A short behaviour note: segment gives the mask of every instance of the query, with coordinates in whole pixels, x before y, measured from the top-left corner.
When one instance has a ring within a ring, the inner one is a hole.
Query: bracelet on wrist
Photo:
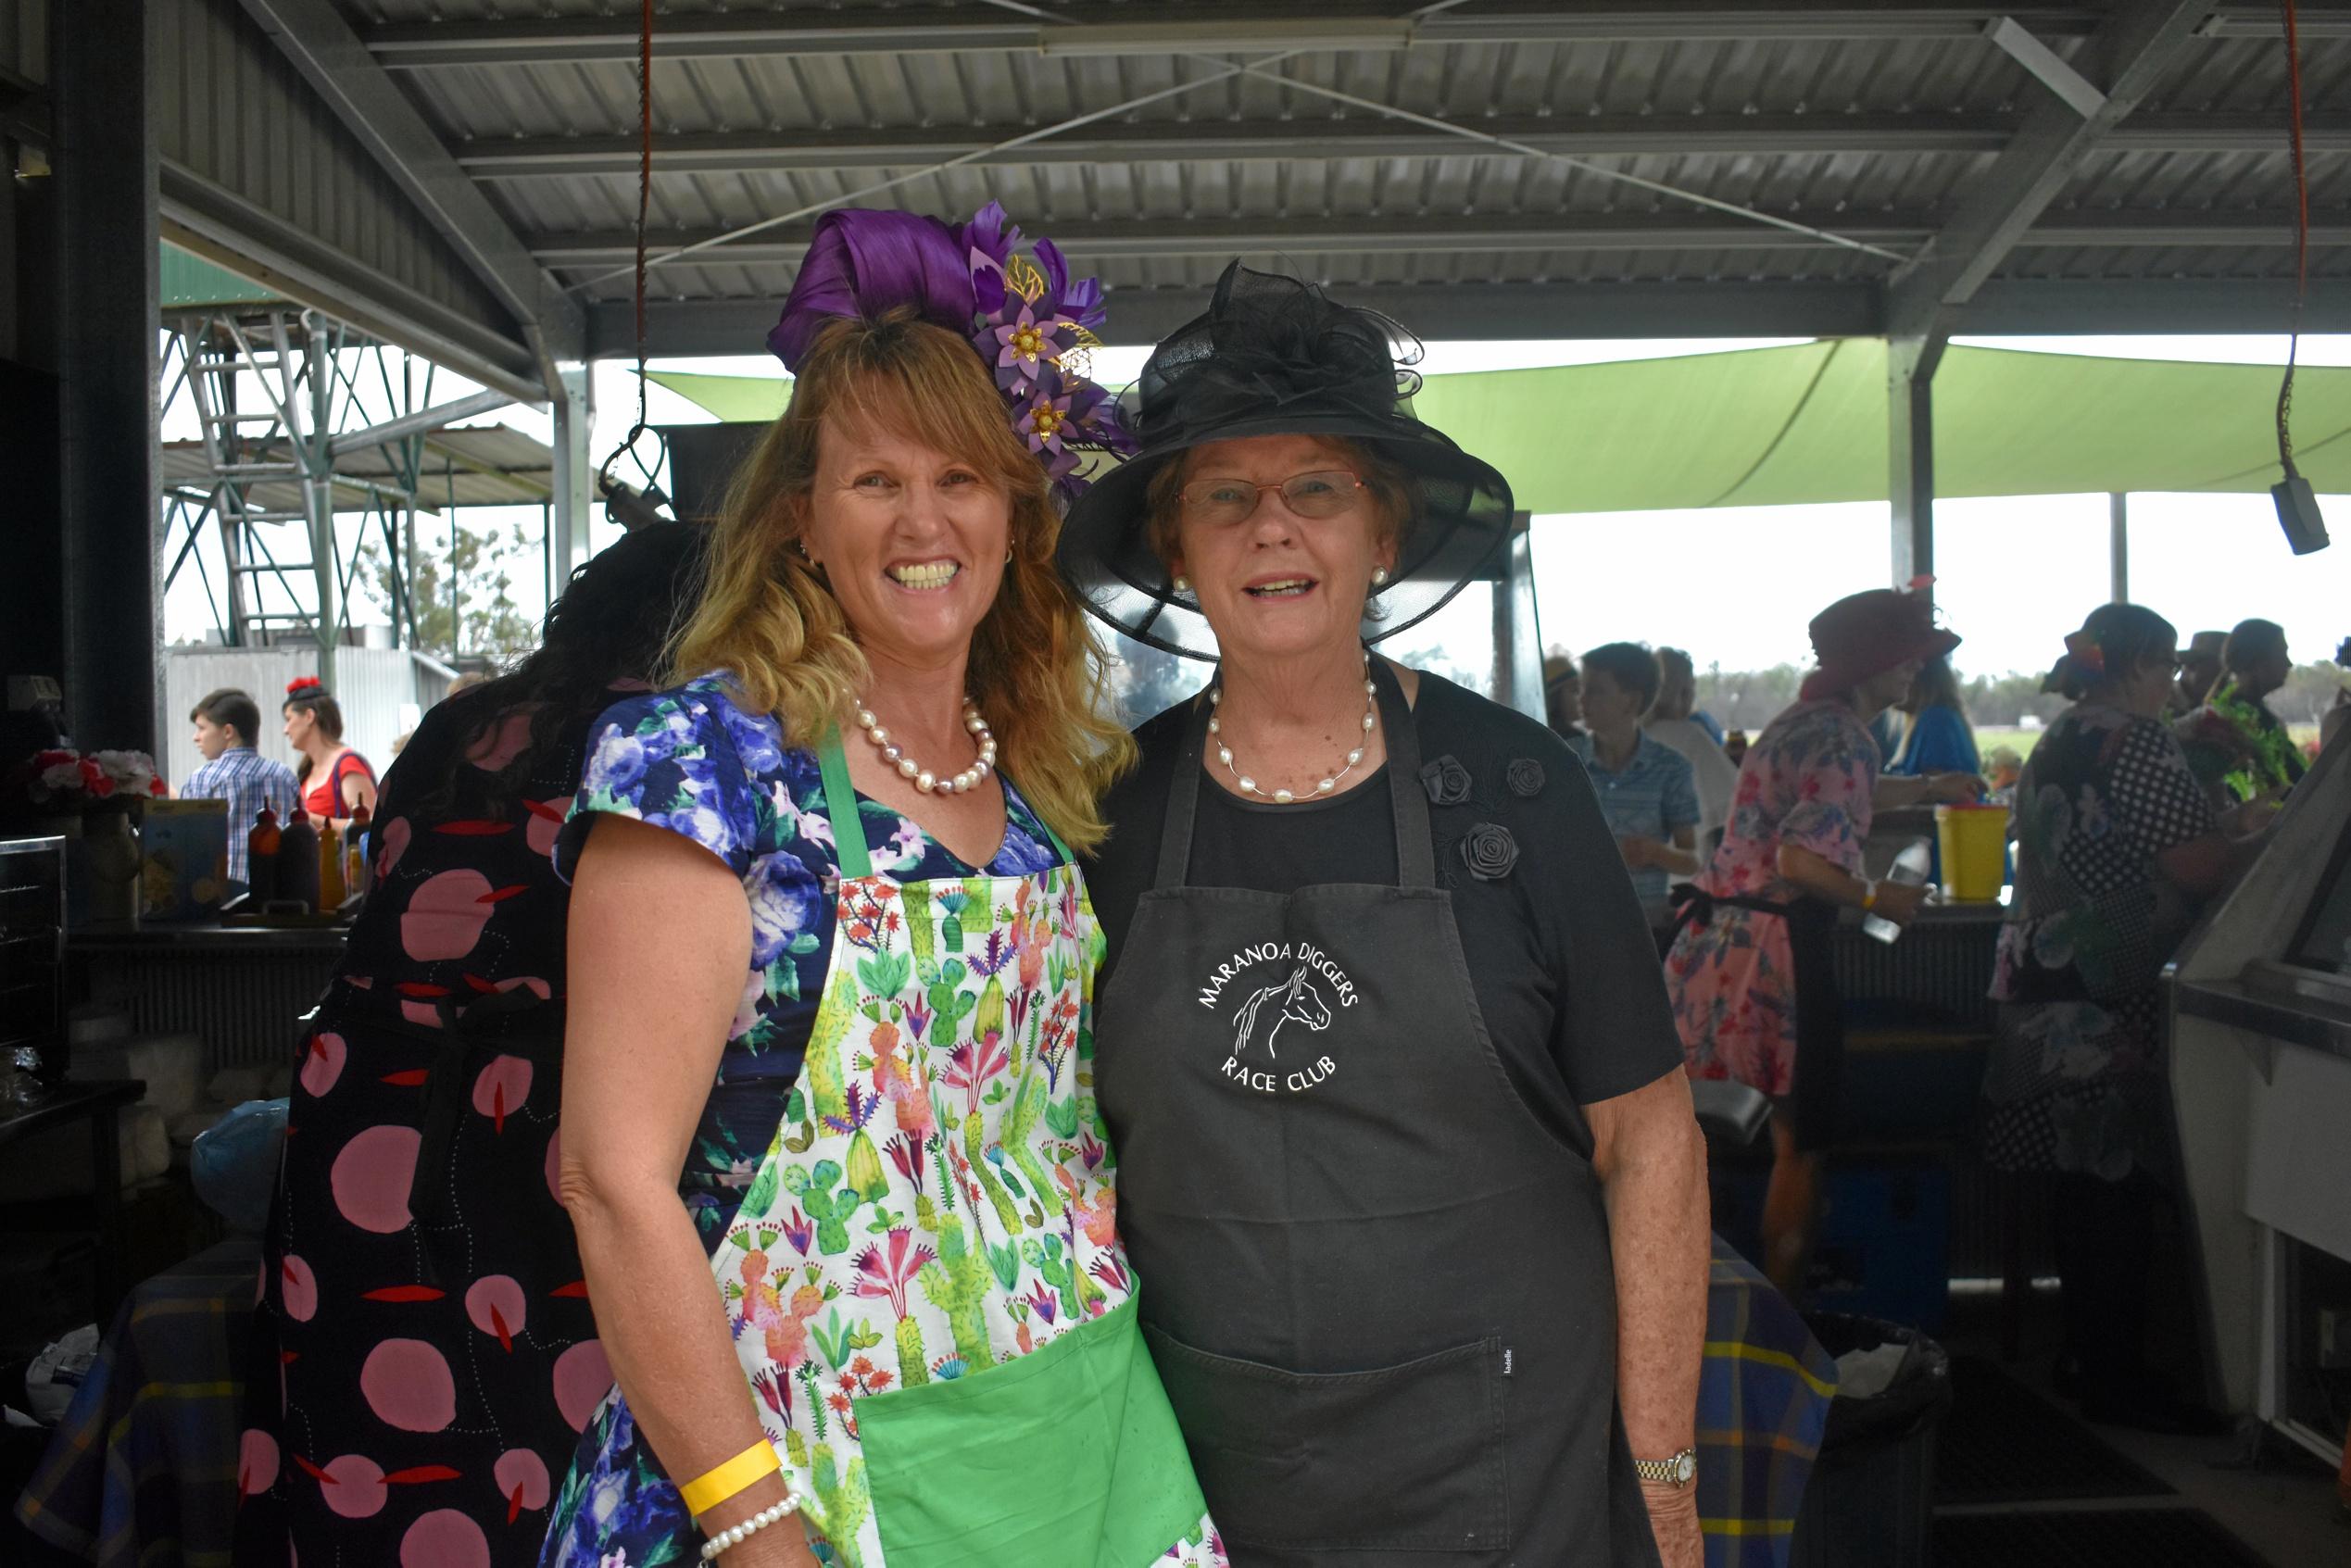
[[[763,1437],[759,1442],[679,1487],[681,1499],[689,1513],[698,1516],[717,1507],[782,1467],[773,1446]]]
[[[759,1531],[777,1523],[798,1512],[802,1500],[795,1494],[787,1492],[786,1498],[748,1519],[706,1539],[700,1550],[700,1562],[711,1563],[721,1555]]]
[[[1864,895],[1859,907],[1866,912],[1873,910],[1878,898],[1880,884],[1876,879],[1860,878]]]

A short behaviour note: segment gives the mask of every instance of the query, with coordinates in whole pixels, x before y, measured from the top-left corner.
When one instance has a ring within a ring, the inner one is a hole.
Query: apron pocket
[[[1396,1366],[1345,1374],[1303,1374],[1201,1352],[1149,1325],[1144,1330],[1190,1446],[1193,1464],[1222,1534],[1236,1544],[1274,1549],[1490,1553],[1511,1545],[1506,1478],[1502,1340],[1491,1336]]]
[[[1198,1524],[1206,1510],[1169,1402],[1138,1332],[1134,1298],[1012,1361],[979,1373],[861,1398],[854,1406],[870,1482],[874,1518],[889,1568],[1145,1568]]]

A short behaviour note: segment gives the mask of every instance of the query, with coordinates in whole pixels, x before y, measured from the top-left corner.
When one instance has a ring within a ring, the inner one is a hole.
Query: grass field
[[[1980,754],[1988,754],[1996,747],[2005,746],[2014,748],[2020,757],[2029,757],[2043,730],[1985,726],[1973,730]],[[2289,733],[2297,744],[2307,748],[2318,736],[2317,726],[2294,725],[2289,727]]]

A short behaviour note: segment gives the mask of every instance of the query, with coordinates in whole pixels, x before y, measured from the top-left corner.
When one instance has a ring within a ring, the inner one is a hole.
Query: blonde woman
[[[1090,1078],[1094,919],[1070,850],[1102,837],[1096,798],[1129,754],[1101,706],[1081,611],[1053,572],[1057,508],[1079,440],[1119,447],[1095,391],[1053,361],[1099,316],[1097,290],[1069,283],[1049,245],[1027,265],[994,207],[960,231],[907,213],[838,212],[823,220],[772,345],[797,376],[790,407],[743,470],[721,524],[705,598],[676,646],[677,686],[610,711],[557,859],[575,879],[560,1181],[618,1392],[595,1415],[556,1506],[546,1562],[636,1567],[700,1556],[739,1568],[1223,1564],[1173,1416],[1140,1337]],[[577,1371],[590,1407],[603,1393],[600,1364]]]

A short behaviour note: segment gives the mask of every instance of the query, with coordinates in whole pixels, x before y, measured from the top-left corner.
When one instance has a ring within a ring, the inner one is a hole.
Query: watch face
[[[1686,1450],[1675,1456],[1671,1461],[1673,1469],[1673,1479],[1677,1485],[1688,1484],[1694,1476],[1695,1463],[1694,1455]]]

